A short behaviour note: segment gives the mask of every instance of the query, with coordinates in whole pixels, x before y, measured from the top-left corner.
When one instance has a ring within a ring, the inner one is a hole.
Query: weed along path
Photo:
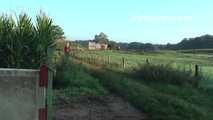
[[[79,89],[74,86],[72,87],[76,89],[68,89],[65,93],[62,89],[62,93],[58,91],[57,93],[57,90],[55,94],[56,98],[54,104],[54,120],[144,120],[147,118],[145,114],[140,110],[134,107],[127,101],[118,96],[113,93],[109,93],[108,88],[102,87],[107,90],[107,94],[102,94],[97,96],[85,94],[88,91],[84,91],[85,93],[81,96],[78,91],[76,96],[69,93],[74,93],[76,92],[72,90]],[[79,80],[72,80],[77,82],[73,83],[73,84],[78,85],[82,88],[86,85],[84,84],[89,84],[96,88],[95,91],[95,95],[99,91],[100,93],[100,89],[102,85],[97,81],[95,83],[93,82],[99,78],[93,77],[88,73],[82,73],[84,72],[80,73],[74,73],[76,74],[80,74],[85,76],[87,77],[80,77]],[[74,59],[76,60],[73,60],[75,64],[80,64],[91,69],[96,70],[102,70],[102,66],[97,66],[78,60]],[[91,81],[85,81],[89,79],[90,77]],[[77,72],[81,71],[79,68]],[[90,88],[88,85],[86,89]],[[92,90],[94,89],[90,89],[90,93]],[[86,72],[88,71],[83,71]]]
[[[67,104],[61,105],[63,104],[57,105],[55,105],[54,110],[54,120],[145,120],[145,115],[133,107],[127,102],[116,96],[112,95],[111,95],[99,100],[90,100],[86,102],[85,101],[70,103],[72,104]]]

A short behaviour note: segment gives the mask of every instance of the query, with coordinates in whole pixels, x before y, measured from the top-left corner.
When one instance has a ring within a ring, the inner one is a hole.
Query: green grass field
[[[122,69],[122,58],[124,58],[125,59],[126,69],[129,69],[134,68],[146,63],[146,59],[148,59],[151,65],[152,64],[168,64],[173,66],[174,68],[184,70],[190,70],[194,71],[195,67],[195,63],[196,64],[200,66],[200,71],[205,77],[205,79],[201,81],[201,86],[212,87],[213,87],[213,55],[210,53],[206,54],[206,53],[201,54],[200,52],[196,54],[188,53],[183,53],[175,51],[164,51],[148,53],[144,53],[120,51],[81,51],[79,55],[79,53],[77,53],[80,58],[85,61],[92,63],[104,65],[108,65],[110,67],[115,67],[116,69],[120,68],[121,71]]]
[[[120,51],[79,51],[81,52],[74,53],[75,57],[70,57],[67,62],[64,63],[59,60],[58,69],[58,77],[55,82],[58,89],[55,90],[55,94],[56,102],[59,98],[69,102],[82,96],[99,98],[110,94],[114,94],[119,96],[126,100],[134,106],[147,114],[150,120],[212,120],[213,118],[213,76],[213,70],[212,55],[208,54],[199,54],[183,53],[172,51],[164,51],[148,53],[144,53]],[[194,79],[194,65],[196,64],[200,65],[200,75],[202,75],[198,82],[200,86],[195,86],[192,84]],[[122,58],[125,58],[126,64],[125,71],[122,66]],[[146,59],[149,59],[150,66],[146,63]],[[136,67],[139,72],[134,72]],[[76,64],[75,60],[79,61]]]
[[[109,60],[112,62],[117,62],[117,63],[121,62],[123,56],[127,61],[128,67],[133,67],[138,64],[144,63],[146,59],[149,59],[151,63],[156,64],[157,64],[176,63],[185,65],[188,64],[198,64],[203,66],[207,66],[212,65],[213,67],[213,61],[212,63],[213,57],[213,55],[203,54],[189,54],[172,51],[164,51],[148,53],[131,52],[119,51],[82,51],[80,54],[80,56],[84,58],[87,57],[93,57],[97,58],[99,57],[105,59],[103,60],[107,60],[109,55],[111,59]]]

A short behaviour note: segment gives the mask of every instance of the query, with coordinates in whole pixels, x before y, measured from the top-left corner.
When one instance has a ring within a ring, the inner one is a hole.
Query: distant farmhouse
[[[88,49],[91,50],[107,50],[108,49],[108,45],[104,43],[100,43],[94,42],[89,41],[88,44]]]

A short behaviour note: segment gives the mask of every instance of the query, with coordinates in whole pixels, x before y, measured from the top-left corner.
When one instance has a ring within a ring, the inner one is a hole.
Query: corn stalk
[[[54,47],[54,44],[57,39],[63,36],[63,30],[58,26],[53,24],[53,21],[44,14],[40,14],[38,15],[36,20],[36,24],[34,25],[30,17],[29,17],[25,14],[20,14],[17,19],[15,19],[11,16],[3,15],[0,17],[0,67],[27,68],[38,68],[40,64],[47,61],[47,50],[49,46]]]

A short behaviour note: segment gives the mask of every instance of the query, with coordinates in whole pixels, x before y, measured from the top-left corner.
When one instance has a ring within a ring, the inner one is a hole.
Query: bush
[[[182,71],[177,69],[175,69],[168,65],[153,65],[148,64],[141,66],[139,69],[133,70],[132,75],[134,78],[145,81],[146,82],[163,83],[178,85],[191,86],[197,86],[199,81],[202,78],[200,77],[194,77],[194,76],[191,70],[187,71],[186,70]]]
[[[52,47],[53,47],[53,45],[57,39],[63,37],[63,30],[58,26],[53,24],[53,21],[45,15],[43,14],[38,15],[35,24],[33,24],[33,23],[30,17],[29,17],[25,14],[20,14],[17,18],[17,19],[7,15],[1,15],[0,18],[0,56],[1,54],[0,61],[0,67],[9,68],[29,68],[38,69],[41,63],[43,63],[47,62],[47,48]]]

